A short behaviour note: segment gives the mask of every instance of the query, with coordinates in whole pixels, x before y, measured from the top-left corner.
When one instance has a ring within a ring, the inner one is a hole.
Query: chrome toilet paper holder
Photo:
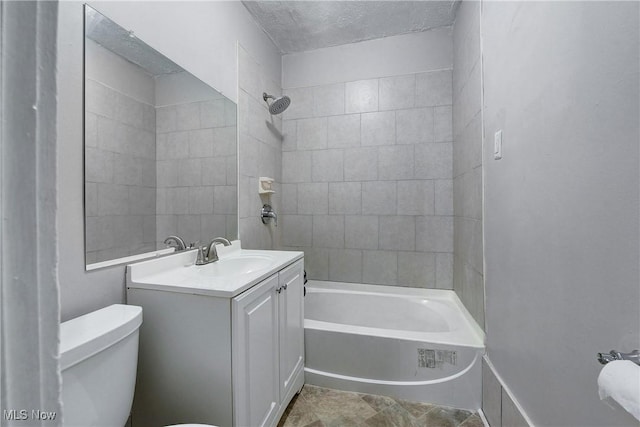
[[[615,360],[628,360],[640,365],[640,350],[634,350],[628,353],[624,353],[612,350],[608,353],[597,353],[597,360],[603,365]]]

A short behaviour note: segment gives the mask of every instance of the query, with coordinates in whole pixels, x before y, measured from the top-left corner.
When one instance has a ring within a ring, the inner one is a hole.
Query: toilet
[[[102,427],[124,426],[130,414],[134,394],[137,366],[139,331],[142,320],[142,307],[116,304],[62,323],[60,327],[60,364],[62,375],[63,426]],[[197,424],[182,424],[167,427],[215,427],[209,425]]]

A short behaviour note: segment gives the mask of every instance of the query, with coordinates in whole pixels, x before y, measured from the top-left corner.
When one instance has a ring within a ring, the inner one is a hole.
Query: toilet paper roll
[[[609,397],[615,401],[637,419],[640,420],[640,366],[628,360],[616,360],[606,364],[601,371],[598,377],[598,388],[600,399],[603,400]]]

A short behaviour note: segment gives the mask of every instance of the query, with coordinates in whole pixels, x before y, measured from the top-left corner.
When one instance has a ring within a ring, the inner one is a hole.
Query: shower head
[[[289,96],[283,96],[279,98],[275,98],[274,96],[263,93],[263,98],[269,107],[269,111],[272,115],[276,115],[281,113],[287,109],[291,102]],[[267,99],[271,99],[274,101],[269,105]]]

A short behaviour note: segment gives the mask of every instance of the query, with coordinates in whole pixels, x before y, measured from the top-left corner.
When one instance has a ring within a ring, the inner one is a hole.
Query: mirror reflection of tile
[[[168,235],[180,235],[187,242],[206,242],[213,236],[237,237],[237,181],[236,104],[153,49],[107,18],[86,6],[85,61],[85,213],[86,263],[90,264],[153,251],[165,248],[163,241]]]

